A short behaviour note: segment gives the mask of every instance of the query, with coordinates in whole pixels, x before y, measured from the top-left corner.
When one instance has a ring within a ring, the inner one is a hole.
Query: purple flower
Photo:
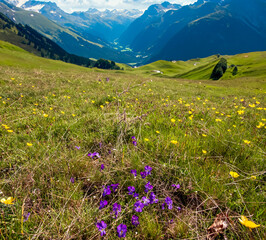
[[[107,227],[107,224],[103,221],[99,222],[97,222],[96,226],[100,232],[101,233],[101,237],[102,236],[106,234],[105,228]]]
[[[112,186],[114,193],[116,191],[119,185],[120,184],[111,184],[111,188]]]
[[[121,205],[117,203],[114,203],[113,206],[113,211],[115,215],[115,218],[117,218],[119,212],[120,214],[121,210]]]
[[[139,199],[139,194],[135,192],[133,196],[135,199]]]
[[[104,164],[101,164],[101,168],[100,166],[101,170],[104,170],[105,167]]]
[[[75,146],[75,148],[79,150],[80,148],[80,146]]]
[[[141,177],[144,179],[146,178],[147,174],[146,172],[140,172]]]
[[[172,209],[173,208],[172,204],[173,206],[173,202],[170,197],[166,197],[165,202],[168,206],[168,209]]]
[[[177,189],[180,189],[180,184],[172,184],[171,186]]]
[[[135,187],[133,186],[129,186],[128,188],[129,194],[128,192],[129,195],[133,195],[135,191]]]
[[[165,203],[164,202],[161,206],[163,211],[165,208]]]
[[[177,207],[177,210],[180,211],[181,211],[181,207]]]
[[[135,136],[132,136],[131,139],[136,141],[137,140]]]
[[[71,177],[70,180],[71,183],[74,183],[75,181],[74,177]]]
[[[110,186],[105,186],[107,187],[102,186],[104,187],[103,196],[103,197],[107,195],[110,195],[111,193],[111,191]]]
[[[120,238],[124,237],[122,238],[126,237],[127,227],[126,225],[122,224],[121,224],[117,226],[117,230],[118,236]]]
[[[147,175],[150,175],[151,173],[152,167],[151,167],[147,165],[148,166],[144,166],[146,167],[144,168]]]
[[[137,142],[136,141],[132,141],[133,145],[136,146],[137,146]]]
[[[136,177],[137,176],[137,172],[135,168],[134,171],[132,168],[131,173],[132,174]]]
[[[144,204],[144,206],[146,206],[150,204],[150,202],[149,197],[148,199],[145,195],[143,198],[142,196],[142,200]]]
[[[106,79],[106,82],[110,82],[108,81],[110,80],[108,76]]]
[[[92,158],[96,157],[95,156],[99,158],[100,158],[100,156],[98,152],[93,152],[95,153],[88,153],[88,156]]]
[[[142,212],[142,208],[143,210],[144,205],[141,201],[137,201],[134,205],[134,210],[137,212]]]
[[[155,196],[154,192],[151,192],[149,197],[150,203],[151,204],[159,202],[158,201],[158,199],[156,199],[156,194]]]
[[[139,217],[135,215],[133,215],[131,221],[133,226],[134,224],[135,227],[139,225]]]
[[[153,187],[150,183],[149,181],[145,186],[145,191],[146,193],[153,189]]]
[[[30,214],[30,213],[25,214],[27,215],[23,215],[24,220],[22,221],[24,222],[28,221]]]
[[[99,209],[101,209],[105,207],[106,205],[107,207],[108,202],[105,200],[101,201],[100,200],[100,205]]]

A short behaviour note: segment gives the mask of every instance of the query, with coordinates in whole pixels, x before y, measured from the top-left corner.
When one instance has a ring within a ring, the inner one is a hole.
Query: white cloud
[[[89,8],[106,9],[140,9],[145,10],[149,6],[152,4],[161,3],[165,1],[161,0],[42,0],[45,1],[49,1],[56,2],[58,6],[67,12],[80,11],[85,11],[89,9]],[[175,0],[171,1],[168,1],[172,3],[177,3],[183,5],[194,3],[197,0]]]

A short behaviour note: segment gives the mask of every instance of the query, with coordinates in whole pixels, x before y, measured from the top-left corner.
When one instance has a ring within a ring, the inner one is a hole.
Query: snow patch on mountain
[[[41,4],[33,6],[26,8],[24,8],[25,10],[37,12],[39,13],[40,11],[44,6],[44,4]]]

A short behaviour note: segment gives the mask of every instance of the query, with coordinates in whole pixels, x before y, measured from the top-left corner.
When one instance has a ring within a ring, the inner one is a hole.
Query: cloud
[[[58,6],[62,9],[67,12],[80,11],[85,11],[89,9],[89,8],[106,9],[139,9],[143,10],[147,9],[150,5],[164,2],[164,0],[43,0],[46,1],[51,1],[56,2]],[[171,3],[177,3],[183,5],[194,3],[197,0],[172,0]]]

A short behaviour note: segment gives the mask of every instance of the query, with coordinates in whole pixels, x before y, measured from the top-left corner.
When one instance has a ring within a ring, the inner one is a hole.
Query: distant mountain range
[[[161,5],[152,5],[145,11],[143,15],[134,21],[120,38],[119,43],[130,48],[138,54],[147,57],[146,63],[161,59],[166,60],[186,60],[191,58],[204,57],[215,54],[235,54],[243,52],[257,51],[266,50],[266,0],[198,0],[196,3],[182,7],[174,5],[176,9],[171,9],[165,12],[163,7],[172,5],[166,2]]]
[[[100,11],[92,8],[84,12],[74,12],[70,14],[65,12],[52,2],[16,0],[8,0],[22,8],[18,8],[4,1],[0,0],[0,10],[12,20],[17,23],[27,24],[40,33],[54,41],[68,52],[85,57],[108,59],[123,63],[134,63],[138,65],[159,60],[184,60],[195,58],[204,57],[215,54],[234,54],[246,52],[266,50],[266,0],[199,0],[193,4],[184,6],[167,2],[152,5],[143,13],[138,10],[110,10]]]
[[[24,3],[21,7],[26,10],[35,11],[40,13],[45,16],[49,19],[57,23],[62,26],[71,28],[75,30],[84,36],[90,34],[102,39],[103,39],[107,42],[112,42],[122,34],[133,20],[134,20],[142,14],[142,11],[136,10],[110,10],[100,11],[96,9],[91,8],[84,12],[74,12],[71,14],[65,12],[52,2],[32,1],[31,0]]]
[[[20,23],[24,25],[28,25],[43,35],[52,40],[69,53],[74,54],[88,58],[92,58],[96,59],[103,58],[111,60],[118,62],[128,63],[136,61],[133,55],[116,50],[109,46],[109,44],[100,38],[93,35],[89,33],[84,34],[70,27],[65,27],[60,25],[55,22],[50,20],[43,15],[37,12],[36,7],[35,11],[30,11],[19,8],[3,0],[0,0],[0,11],[7,16],[16,23]]]

